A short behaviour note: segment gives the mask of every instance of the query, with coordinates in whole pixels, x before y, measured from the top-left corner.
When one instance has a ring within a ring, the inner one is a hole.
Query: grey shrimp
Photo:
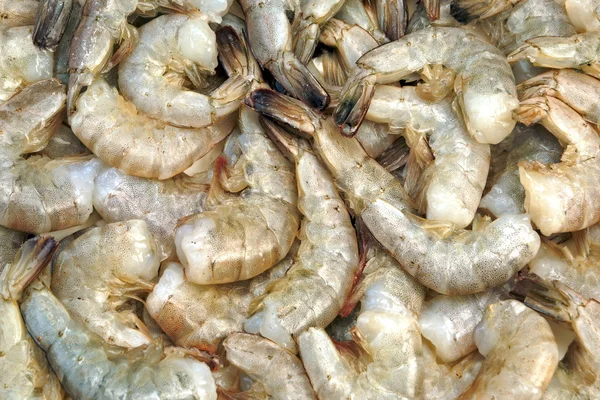
[[[315,149],[329,169],[355,215],[361,217],[372,234],[400,263],[404,269],[412,275],[422,284],[443,294],[456,295],[479,292],[503,283],[524,266],[535,256],[540,244],[540,239],[531,226],[529,216],[525,214],[504,216],[490,223],[480,223],[474,231],[456,230],[451,225],[438,221],[428,221],[413,215],[412,203],[399,180],[366,155],[359,143],[354,138],[343,138],[332,120],[309,109],[303,104],[275,92],[261,89],[254,92],[246,101],[258,111],[313,137]]]
[[[498,143],[512,132],[515,122],[512,117],[513,110],[518,106],[518,102],[513,74],[503,54],[496,48],[460,28],[436,28],[432,27],[409,34],[397,41],[386,44],[368,52],[358,60],[342,92],[340,102],[334,113],[334,119],[345,135],[353,135],[367,112],[376,83],[390,83],[398,80],[429,65],[440,64],[453,70],[457,74],[454,86],[461,112],[469,133],[480,143]]]

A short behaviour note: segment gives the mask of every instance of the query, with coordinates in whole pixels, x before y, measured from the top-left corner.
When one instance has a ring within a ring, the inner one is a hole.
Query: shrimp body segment
[[[470,134],[481,143],[497,144],[511,133],[515,123],[512,117],[512,112],[518,105],[515,83],[511,69],[504,56],[498,49],[475,36],[459,28],[428,28],[409,34],[398,40],[381,46],[368,52],[358,60],[342,92],[340,103],[333,114],[337,125],[341,127],[344,134],[350,135],[355,132],[367,112],[376,83],[391,83],[420,70],[429,65],[441,64],[453,70],[456,74],[455,89],[460,110]]]
[[[176,251],[180,261],[185,266],[187,280],[199,284],[227,283],[251,278],[270,268],[286,256],[295,238],[299,223],[299,216],[296,206],[297,192],[295,178],[292,167],[267,136],[259,121],[256,113],[245,107],[241,109],[239,125],[241,132],[236,132],[229,137],[225,150],[226,157],[219,158],[205,211],[188,217],[181,221],[175,236]],[[225,191],[228,187],[240,194],[233,194]]]
[[[503,283],[524,266],[534,257],[540,245],[540,238],[531,226],[529,216],[525,214],[504,216],[473,231],[455,230],[452,225],[437,221],[427,221],[412,214],[412,203],[399,180],[367,155],[355,139],[342,137],[332,120],[314,112],[295,100],[266,90],[256,90],[247,101],[256,109],[313,137],[315,148],[334,177],[336,184],[345,195],[345,199],[356,215],[361,217],[375,238],[397,259],[404,269],[412,275],[422,284],[440,293],[454,295],[475,293]]]

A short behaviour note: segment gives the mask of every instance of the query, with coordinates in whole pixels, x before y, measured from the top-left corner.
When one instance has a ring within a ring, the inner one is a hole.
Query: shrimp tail
[[[579,297],[581,296],[567,286],[557,281],[548,281],[533,273],[522,271],[519,274],[517,283],[510,293],[529,307],[560,322],[565,322],[570,324],[571,318],[568,307],[570,298]]]
[[[400,137],[378,157],[376,161],[389,172],[393,172],[405,166],[409,159],[411,154],[411,150],[409,146],[408,146],[404,137]]]
[[[392,41],[394,41],[405,35],[408,23],[408,4],[406,0],[377,0],[376,3],[379,12],[378,12],[380,28],[385,32],[387,37]],[[438,17],[434,19],[439,18],[439,0],[432,0],[438,2]]]
[[[0,293],[3,297],[12,299],[16,301],[20,299],[21,295],[25,289],[40,273],[51,260],[58,246],[58,242],[51,237],[41,237],[37,236],[24,243],[15,258],[12,264],[3,269],[0,278],[3,285],[0,289]]]
[[[473,21],[488,18],[510,8],[513,1],[491,0],[453,0],[450,7],[450,15],[462,24],[467,24]]]
[[[268,136],[287,159],[294,163],[300,153],[302,145],[297,138],[282,129],[273,122],[262,116],[260,118],[260,122]]]
[[[325,90],[304,64],[290,52],[284,52],[277,61],[272,62],[266,67],[269,68],[276,80],[283,86],[286,91],[303,101],[311,107],[320,110],[326,108],[330,101],[329,96]]]
[[[122,61],[127,58],[134,49],[139,41],[139,35],[137,29],[133,26],[129,24],[126,24],[123,30],[122,37],[123,39],[120,44],[117,50],[109,60],[104,68],[103,67],[102,73],[106,73],[116,66]]]
[[[233,27],[228,25],[220,28],[216,31],[216,40],[219,51],[219,58],[224,69],[229,76],[237,75],[244,76],[260,74],[260,70],[256,61],[252,55],[244,37],[238,34]]]
[[[33,34],[33,41],[35,45],[43,49],[55,50],[57,47],[65,31],[70,16],[72,5],[72,0],[46,0],[40,2],[37,10]]]
[[[341,129],[343,135],[349,137],[353,137],[360,126],[366,114],[370,104],[371,99],[374,93],[376,78],[375,74],[370,74],[363,79],[359,76],[355,76],[348,78],[349,86],[347,90],[343,90],[343,94],[339,101],[339,104],[333,113],[334,121]]]
[[[315,125],[316,116],[306,105],[299,101],[290,97],[281,94],[269,89],[258,89],[251,93],[246,100],[246,104],[256,111],[279,122],[292,129],[301,136],[312,136],[317,128]]]
[[[430,21],[434,21],[440,18],[440,0],[423,0],[423,4],[426,10],[427,14],[427,15]]]
[[[292,30],[295,31],[293,48],[295,49],[295,54],[302,63],[307,64],[310,60],[316,48],[319,36],[319,24],[314,22],[308,23],[304,20],[300,20],[300,22],[295,22],[296,27]]]

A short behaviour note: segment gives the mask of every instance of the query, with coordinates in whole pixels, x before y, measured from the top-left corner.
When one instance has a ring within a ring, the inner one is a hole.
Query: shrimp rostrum
[[[27,329],[37,344],[46,354],[49,364],[60,378],[63,388],[73,398],[84,400],[99,399],[132,398],[186,399],[193,398],[216,400],[216,387],[208,365],[189,356],[181,349],[166,350],[159,339],[149,345],[128,351],[123,348],[110,345],[87,329],[70,315],[42,280],[37,280],[30,285],[20,300],[20,307]],[[38,272],[46,265],[57,245],[51,237],[39,238],[30,239],[23,247],[22,255],[34,261],[41,258],[46,262],[25,263],[23,267]],[[15,274],[23,271],[13,269]]]
[[[480,143],[498,143],[511,133],[515,123],[512,117],[512,112],[518,105],[515,83],[512,71],[503,53],[495,47],[483,41],[476,36],[459,28],[436,28],[432,27],[411,33],[394,42],[388,43],[368,52],[358,60],[342,92],[340,102],[334,113],[335,121],[345,135],[353,135],[367,113],[376,83],[391,83],[431,65],[440,64],[453,70],[456,74],[454,86],[460,111],[469,132]]]
[[[534,257],[540,245],[539,235],[532,229],[528,214],[504,216],[490,223],[478,223],[473,231],[455,230],[451,224],[421,219],[413,214],[412,203],[399,180],[368,156],[356,139],[341,136],[337,127],[331,119],[309,109],[298,101],[271,91],[262,89],[254,92],[247,100],[256,110],[314,138],[313,146],[332,174],[338,187],[345,195],[345,199],[356,216],[360,216],[371,233],[397,259],[404,269],[412,275],[422,284],[440,293],[456,295],[478,292],[503,283],[524,266]]]

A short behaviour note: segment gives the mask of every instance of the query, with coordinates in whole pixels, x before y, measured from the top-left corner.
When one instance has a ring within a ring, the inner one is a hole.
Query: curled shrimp
[[[304,105],[292,99],[268,90],[257,90],[246,100],[258,111],[313,137],[315,149],[332,174],[338,187],[344,194],[348,204],[356,216],[360,216],[371,233],[397,259],[404,269],[412,275],[422,284],[442,294],[457,295],[479,292],[503,283],[524,266],[535,256],[540,244],[540,239],[531,226],[529,216],[525,214],[504,216],[490,223],[479,223],[474,231],[456,230],[451,225],[438,221],[427,221],[412,214],[412,204],[400,181],[367,155],[355,139],[342,137],[333,121],[309,109]]]
[[[69,118],[72,129],[79,139],[103,161],[111,166],[118,168],[131,175],[147,178],[167,179],[183,171],[208,152],[228,135],[236,123],[233,115],[205,128],[184,128],[172,125],[139,112],[135,106],[118,94],[117,90],[109,86],[103,79],[99,78],[77,99],[77,109]],[[226,26],[217,31],[217,38],[223,53],[222,59],[230,75],[238,75],[246,77],[248,83],[255,79],[254,62],[244,42],[231,27]],[[235,102],[235,107],[239,106],[239,102]]]
[[[543,96],[548,96],[557,98],[575,110],[586,120],[596,125],[600,125],[600,105],[597,100],[600,96],[600,80],[574,70],[566,69],[545,72],[519,84],[517,88],[521,100]]]
[[[496,48],[482,41],[475,36],[458,28],[429,28],[409,34],[397,41],[383,45],[367,53],[358,60],[342,92],[340,103],[334,113],[335,121],[345,135],[353,135],[367,112],[374,90],[374,84],[393,82],[421,69],[428,65],[441,64],[453,70],[456,74],[455,89],[460,110],[469,133],[480,143],[496,144],[510,134],[515,124],[511,113],[518,105],[513,74],[503,54]]]
[[[418,199],[418,208],[426,211],[427,219],[451,222],[458,228],[464,228],[471,223],[478,207],[485,184],[490,163],[490,150],[489,145],[479,143],[468,134],[460,118],[453,110],[451,100],[447,98],[433,103],[422,100],[418,93],[418,89],[413,87],[398,87],[379,85],[375,90],[366,118],[376,122],[390,124],[393,129],[404,129],[408,131],[405,135],[416,156],[413,162],[422,164],[420,176],[414,179],[420,182],[411,182],[408,177],[405,184],[413,198]],[[433,159],[418,155],[419,140],[425,140],[425,147],[429,148],[426,152],[428,156],[433,155]]]
[[[52,160],[46,157],[34,156],[24,159],[22,155],[42,150],[60,123],[65,99],[64,88],[56,79],[47,79],[29,86],[0,106],[0,153],[3,160],[0,167],[0,179],[4,188],[0,194],[0,225],[13,229],[33,233],[49,232],[79,225],[85,222],[93,212],[92,201],[93,181],[100,167],[98,161],[89,157],[77,157]]]
[[[369,354],[372,360],[362,371],[357,371],[337,350],[334,344],[323,329],[310,328],[298,336],[298,344],[304,365],[313,386],[319,397],[323,399],[379,399],[420,398],[423,388],[424,374],[422,341],[417,316],[421,309],[425,294],[425,288],[416,282],[409,274],[398,268],[397,262],[382,249],[376,247],[374,252],[367,256],[368,260],[364,273],[365,277],[353,294],[353,298],[361,299],[361,309],[353,333],[354,340]]]
[[[525,190],[520,181],[519,162],[539,162],[544,164],[559,163],[562,153],[562,148],[556,138],[543,127],[539,125],[527,126],[518,123],[513,133],[492,151],[492,167],[488,181],[489,189],[482,198],[479,207],[488,211],[497,217],[507,214],[517,214],[525,212]]]
[[[250,46],[254,55],[263,68],[267,68],[286,91],[310,105],[319,109],[325,108],[330,101],[327,93],[298,57],[294,54],[292,28],[287,16],[296,12],[294,4],[285,0],[241,0],[241,5],[245,15]],[[344,3],[337,0],[324,2],[326,6]],[[319,3],[315,2],[314,4],[318,10]],[[318,35],[312,39],[316,42]]]
[[[160,340],[153,342],[149,345],[131,350],[107,344],[70,315],[68,311],[54,295],[44,282],[38,280],[29,286],[19,303],[22,315],[27,329],[37,344],[46,354],[49,364],[59,377],[64,390],[73,398],[84,400],[109,400],[121,395],[134,398],[158,398],[168,400],[196,398],[216,400],[216,388],[208,366],[204,363],[192,357],[182,349],[165,349]],[[32,239],[23,246],[22,255],[34,259],[42,258],[48,262],[57,244],[51,237]],[[39,263],[34,267],[38,272],[46,263]],[[28,263],[25,267],[32,269],[35,265]]]
[[[488,306],[484,318],[475,331],[475,341],[480,352],[486,358],[474,382],[458,399],[487,398],[541,399],[558,365],[558,350],[554,335],[547,321],[535,312],[516,300],[506,300]]]
[[[297,192],[295,178],[292,167],[269,139],[260,124],[256,113],[244,106],[240,113],[239,127],[241,132],[236,132],[229,137],[224,151],[225,157],[218,159],[205,211],[188,217],[182,221],[176,231],[175,240],[177,255],[184,266],[187,278],[191,282],[201,284],[225,283],[252,278],[271,267],[284,258],[293,243],[299,224],[299,217],[296,205]]]
[[[463,296],[449,296],[439,295],[425,303],[419,317],[419,323],[422,334],[434,347],[436,356],[445,363],[452,363],[476,350],[476,346],[473,335],[476,327],[483,318],[487,306],[498,301],[506,291],[501,288],[493,288],[484,292]]]
[[[544,235],[550,235],[559,232],[568,232],[585,228],[600,221],[600,205],[595,204],[600,195],[600,161],[598,157],[600,149],[600,138],[596,129],[588,123],[574,110],[561,101],[553,97],[544,96],[530,98],[521,102],[515,114],[516,119],[528,125],[539,122],[552,133],[566,147],[559,164],[544,165],[538,162],[523,162],[519,164],[520,178],[525,190],[525,208],[531,215],[532,220]]]
[[[233,333],[224,341],[224,345],[228,361],[246,373],[257,382],[263,385],[265,395],[273,398],[291,400],[309,400],[317,398],[304,369],[302,362],[294,355],[270,340],[254,335],[243,333]]]
[[[230,333],[242,331],[244,322],[247,316],[251,300],[255,297],[264,293],[271,282],[282,277],[292,265],[298,246],[294,246],[286,257],[270,269],[250,280],[228,284],[212,285],[197,285],[187,281],[181,264],[172,262],[165,267],[160,279],[146,300],[146,309],[165,333],[179,346],[188,348],[192,347],[211,353],[216,353],[219,345]]]
[[[1,264],[0,269],[0,312],[2,316],[2,323],[0,327],[0,397],[4,399],[19,399],[62,400],[63,392],[58,379],[49,366],[43,353],[34,342],[27,331],[20,312],[18,303],[25,288],[37,275],[40,271],[41,265],[45,265],[52,256],[52,252],[45,251],[29,240],[18,253],[11,248],[10,252],[4,248],[10,241],[5,228],[2,228],[2,245],[1,261],[8,261],[7,265]],[[5,260],[10,254],[17,257],[12,260]]]
[[[569,37],[538,37],[529,39],[506,57],[511,64],[521,60],[528,60],[534,65],[538,66],[558,69],[571,68],[581,69],[586,73],[600,79],[600,53],[597,51],[600,46],[600,32],[590,32],[573,35]]]
[[[158,275],[159,262],[156,253],[156,245],[144,221],[137,220],[109,224],[88,230],[63,249],[53,264],[52,281],[52,290],[58,300],[62,302],[72,317],[84,323],[86,327],[109,343],[124,347],[135,347],[150,343],[151,339],[143,324],[133,311],[123,307],[125,302],[152,289],[153,285],[150,281]]]
[[[295,262],[284,278],[271,285],[265,294],[254,299],[250,307],[247,320],[244,327],[247,332],[259,334],[270,339],[293,352],[297,351],[294,338],[308,327],[315,327],[323,328],[332,322],[341,309],[345,299],[351,288],[354,276],[358,266],[358,251],[355,233],[351,223],[349,214],[335,186],[331,176],[318,160],[305,140],[297,141],[279,129],[271,122],[264,122],[268,128],[267,132],[286,148],[286,152],[295,160],[299,196],[298,207],[305,217],[299,235],[301,243]]]
[[[94,207],[104,220],[109,223],[134,219],[143,219],[156,240],[158,255],[161,260],[166,259],[175,255],[175,248],[174,239],[176,225],[181,218],[203,210],[208,188],[195,177],[190,177],[183,174],[161,181],[127,175],[116,168],[106,168],[96,176],[93,199]]]
[[[241,100],[246,94],[250,81],[240,74],[234,74],[225,82],[208,96],[182,87],[182,79],[178,79],[177,75],[184,73],[198,81],[201,70],[213,71],[217,64],[217,37],[203,18],[174,14],[157,17],[139,29],[139,42],[128,57],[119,66],[119,89],[123,96],[134,104],[139,111],[151,117],[175,126],[201,128],[212,125],[238,109]],[[226,45],[219,43],[219,48],[223,53]],[[231,38],[219,35],[220,42]],[[165,74],[169,70],[173,72]]]
[[[4,102],[24,87],[36,82],[47,79],[52,78],[53,74],[53,55],[50,51],[37,48],[32,41],[33,26],[15,26],[0,30],[0,103]]]

